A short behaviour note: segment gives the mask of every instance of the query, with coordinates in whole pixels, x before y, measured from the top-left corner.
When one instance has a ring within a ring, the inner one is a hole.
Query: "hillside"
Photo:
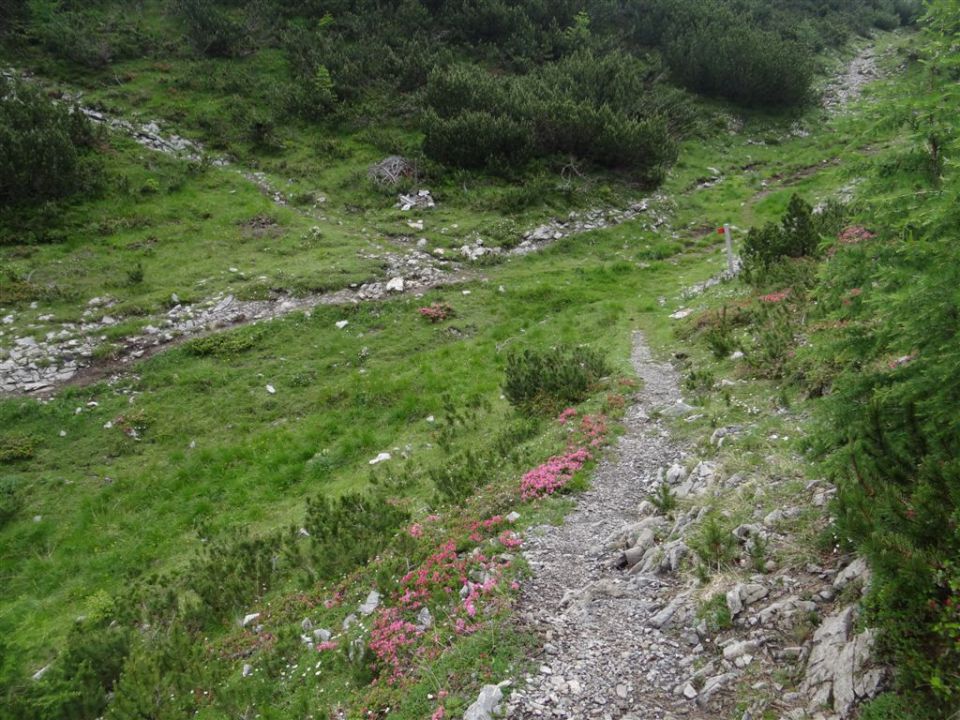
[[[136,3],[8,2],[0,13],[0,299],[0,718],[361,718],[526,717],[947,719],[960,708],[955,384],[954,180],[956,43],[960,14],[952,2],[629,2],[306,3],[146,1]],[[717,226],[732,225],[740,273],[729,274]]]

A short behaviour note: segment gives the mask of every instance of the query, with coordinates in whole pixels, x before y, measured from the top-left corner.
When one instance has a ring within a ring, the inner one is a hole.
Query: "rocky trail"
[[[877,51],[873,44],[869,44],[863,48],[843,67],[841,71],[832,77],[824,87],[821,96],[821,107],[832,113],[841,112],[853,102],[861,97],[866,86],[873,82],[881,77],[881,71],[877,63]]]
[[[719,460],[699,460],[693,449],[671,439],[670,422],[697,412],[681,399],[677,373],[669,363],[654,360],[641,333],[633,338],[632,363],[644,386],[624,420],[626,431],[595,473],[591,485],[562,525],[530,528],[525,541],[525,555],[532,569],[517,609],[520,622],[543,639],[527,674],[504,702],[505,718],[659,720],[780,717],[784,720],[840,720],[850,717],[859,703],[879,692],[887,673],[870,662],[874,633],[858,629],[855,600],[870,580],[863,561],[835,557],[829,566],[781,567],[770,559],[761,573],[730,568],[703,587],[692,571],[699,526],[709,508],[726,499],[744,503],[758,491],[753,480],[740,474],[726,475]],[[786,506],[732,530],[739,557],[734,567],[745,567],[752,543],[775,549],[792,541],[785,524],[807,504],[823,508],[834,490],[822,481],[813,481]],[[664,482],[680,503],[675,511],[664,513],[650,501]],[[730,620],[719,625],[705,606],[709,598],[718,599]],[[719,428],[711,441],[735,440],[737,429]],[[793,691],[783,684],[792,678]]]
[[[688,704],[671,691],[683,678],[685,659],[700,641],[694,632],[678,638],[668,630],[674,608],[675,582],[651,572],[630,572],[621,566],[621,544],[631,538],[635,554],[641,554],[665,521],[638,521],[637,509],[657,483],[663,468],[683,459],[684,451],[672,442],[663,422],[653,418],[658,409],[673,407],[680,399],[677,374],[669,364],[654,362],[641,335],[635,335],[632,362],[643,383],[640,401],[631,408],[625,420],[626,428],[613,456],[602,463],[595,473],[591,489],[578,498],[577,507],[561,526],[547,526],[528,536],[526,555],[533,571],[533,578],[525,587],[519,610],[521,619],[545,637],[539,671],[511,696],[508,717],[610,718],[635,717],[662,720]],[[673,555],[667,562],[679,562],[680,555]]]

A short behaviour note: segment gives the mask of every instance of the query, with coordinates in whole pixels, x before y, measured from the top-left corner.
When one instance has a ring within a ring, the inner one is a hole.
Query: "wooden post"
[[[728,266],[728,270],[731,276],[735,273],[735,260],[733,252],[732,232],[729,224],[724,224],[723,229],[725,238],[725,242]]]

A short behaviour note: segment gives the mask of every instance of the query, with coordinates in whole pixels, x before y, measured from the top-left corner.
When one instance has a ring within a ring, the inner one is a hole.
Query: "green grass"
[[[631,330],[643,329],[657,349],[681,348],[719,377],[734,376],[735,366],[676,336],[668,314],[688,304],[700,310],[744,297],[741,285],[725,285],[706,298],[683,299],[679,292],[725,267],[713,228],[728,221],[742,228],[777,217],[795,191],[819,201],[858,177],[868,159],[849,160],[859,147],[900,144],[896,130],[875,121],[871,110],[828,121],[813,109],[803,120],[815,131],[806,137],[788,137],[790,121],[750,114],[744,133],[687,142],[655,205],[670,221],[655,232],[639,221],[565,240],[543,253],[484,268],[471,283],[416,298],[299,313],[223,335],[224,342],[190,343],[142,362],[120,382],[65,390],[49,402],[12,398],[0,400],[0,447],[15,449],[3,455],[0,477],[15,486],[23,504],[0,529],[0,625],[16,650],[17,673],[28,674],[52,658],[72,623],[143,574],[183,566],[208,539],[242,526],[256,534],[302,523],[305,498],[368,487],[373,456],[391,451],[394,467],[405,453],[419,480],[410,491],[419,512],[431,507],[433,492],[423,471],[444,461],[437,428],[425,419],[441,415],[445,394],[475,409],[470,425],[453,436],[454,452],[492,435],[515,416],[500,394],[506,350],[569,343],[603,349],[620,373],[627,373]],[[107,165],[114,186],[104,198],[72,205],[45,228],[59,241],[53,244],[12,243],[0,248],[2,265],[37,288],[37,295],[0,302],[19,311],[17,328],[50,311],[60,320],[78,320],[89,297],[110,295],[119,306],[96,312],[125,318],[109,340],[137,327],[141,316],[168,307],[171,293],[190,303],[222,293],[258,298],[271,291],[319,292],[366,280],[379,274],[379,262],[357,255],[373,246],[390,247],[384,236],[410,234],[407,215],[391,208],[395,197],[368,187],[364,168],[387,152],[383,137],[295,127],[282,130],[284,149],[268,155],[232,142],[242,161],[254,161],[289,192],[323,192],[328,201],[318,209],[278,208],[232,168],[197,169],[147,152],[127,139],[111,137]],[[527,203],[507,181],[463,174],[432,187],[440,205],[423,216],[430,244],[454,249],[473,231],[507,243],[522,229],[585,197],[559,191],[507,218],[498,211],[501,203]],[[219,91],[184,85],[197,64],[179,60],[171,64],[129,63],[125,87],[114,90],[87,76],[89,97],[114,108],[177,121],[191,137],[212,140],[203,118],[223,115]],[[501,679],[517,668],[526,640],[494,625],[453,647],[412,689],[396,717],[423,718],[435,707],[425,696],[450,687],[466,694],[487,678]],[[721,423],[744,422],[775,408],[772,382],[754,379],[733,390],[734,404],[708,393],[703,419],[677,429],[694,437]],[[354,693],[354,669],[343,667],[299,689],[275,688],[276,673],[257,687],[234,676],[220,692],[272,700],[289,713],[318,693]],[[769,437],[794,419],[764,415],[759,425],[737,442],[743,469],[757,469],[782,445]],[[444,301],[456,310],[456,318],[433,326],[423,321],[416,308]],[[553,453],[558,438],[549,431],[533,440],[529,457]],[[243,61],[251,72],[270,70],[277,59],[262,54]],[[638,191],[613,182],[601,200],[622,199]],[[695,189],[711,166],[725,179],[713,188]],[[245,224],[265,216],[273,221],[267,232],[253,232]],[[343,150],[325,158],[315,150],[331,140]],[[558,518],[563,502],[545,505],[544,517]],[[880,99],[897,94],[894,80],[876,91]],[[416,139],[402,127],[391,138],[409,144]],[[130,283],[129,272],[141,265],[143,282]],[[907,192],[907,179],[885,191]],[[298,621],[293,608],[278,623]],[[339,610],[319,619],[340,622]]]

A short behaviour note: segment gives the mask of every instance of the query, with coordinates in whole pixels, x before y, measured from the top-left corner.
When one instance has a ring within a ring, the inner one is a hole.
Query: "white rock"
[[[381,452],[376,457],[369,461],[369,465],[375,465],[387,461],[391,459],[391,454],[387,452]]]
[[[666,480],[669,484],[674,485],[680,482],[685,478],[687,473],[681,465],[674,463],[667,471],[666,476]]]
[[[755,641],[746,640],[735,642],[728,645],[723,649],[723,657],[727,660],[733,660],[743,655],[747,655],[756,651],[758,645]]]
[[[387,292],[403,292],[405,287],[405,280],[401,277],[394,277],[387,282],[386,287]]]
[[[693,309],[685,308],[672,313],[669,317],[676,320],[683,319],[687,317],[693,313]]]
[[[335,325],[338,329],[342,329],[346,327],[349,323],[349,321],[345,320],[340,320],[335,323]]]
[[[371,590],[365,601],[359,605],[359,611],[362,615],[366,616],[371,614],[379,607],[381,598],[380,594],[375,590]]]
[[[417,625],[418,629],[425,630],[430,628],[433,624],[433,619],[428,607],[422,607],[417,616]]]
[[[267,386],[266,384],[266,391],[271,395],[276,393],[276,389],[272,385],[268,384]]]
[[[262,615],[258,612],[245,615],[241,623],[241,627],[245,627],[254,622]]]
[[[866,562],[863,558],[858,557],[839,573],[836,577],[833,584],[834,589],[838,590],[842,589],[852,582],[862,578],[869,579],[869,571]]]
[[[493,685],[486,685],[482,690],[478,698],[467,710],[464,715],[464,720],[491,720],[495,711],[503,696],[500,687]]]
[[[248,677],[253,673],[253,669],[252,665],[248,664],[244,664],[242,671],[242,677]]]
[[[743,604],[740,596],[739,585],[726,593],[726,603],[732,617],[736,617],[743,609]]]

